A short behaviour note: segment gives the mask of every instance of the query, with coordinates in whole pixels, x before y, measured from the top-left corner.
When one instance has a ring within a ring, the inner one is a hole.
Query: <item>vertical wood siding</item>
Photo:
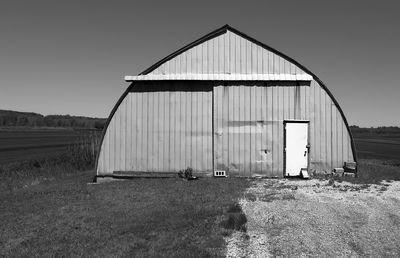
[[[275,74],[279,73],[284,74],[306,74],[301,69],[285,59],[238,35],[228,30],[227,32],[194,47],[167,61],[151,72],[149,74],[185,74],[196,73],[205,74],[209,73],[213,74],[217,73],[221,74],[225,73],[236,74]]]
[[[330,97],[316,82],[312,82],[310,86],[296,86],[289,84],[271,82],[267,83],[255,82],[231,83],[227,85],[218,85],[214,87],[214,168],[220,170],[226,170],[229,174],[239,176],[254,176],[283,177],[284,167],[284,120],[309,120],[310,164],[310,169],[317,172],[330,171],[336,167],[342,167],[345,161],[353,161],[351,147],[349,143],[350,138],[340,114]]]
[[[165,172],[176,172],[191,166],[196,172],[212,172],[212,92],[211,87],[204,87],[204,81],[200,87],[208,90],[190,90],[197,87],[194,82],[157,82],[158,87],[163,90],[146,92],[136,91],[130,92],[121,103],[114,115],[110,123],[103,140],[99,157],[98,174],[111,174],[116,171]],[[153,85],[144,85],[145,88]]]

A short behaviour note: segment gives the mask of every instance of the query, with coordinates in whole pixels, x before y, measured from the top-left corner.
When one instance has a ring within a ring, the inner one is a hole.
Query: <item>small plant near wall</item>
[[[193,169],[190,167],[187,168],[179,171],[178,174],[180,178],[183,178],[187,180],[194,180],[198,179],[198,178],[192,175]]]

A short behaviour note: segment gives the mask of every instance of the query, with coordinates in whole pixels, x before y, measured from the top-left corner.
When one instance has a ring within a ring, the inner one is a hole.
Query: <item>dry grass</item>
[[[331,183],[327,180],[276,180],[255,180],[240,203],[247,220],[247,233],[237,233],[227,238],[228,246],[227,250],[228,254],[234,257],[346,257],[400,257],[400,250],[398,246],[400,236],[400,182],[384,183],[385,191],[380,190],[384,185],[368,185],[352,184],[348,182],[335,182]]]

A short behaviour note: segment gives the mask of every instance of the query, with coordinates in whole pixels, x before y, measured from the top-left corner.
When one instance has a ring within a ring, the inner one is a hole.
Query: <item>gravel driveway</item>
[[[268,180],[255,180],[240,203],[247,218],[247,232],[236,232],[226,239],[227,245],[227,257],[273,257],[277,256],[294,257],[316,256],[321,257],[400,257],[400,182],[385,182],[380,185],[355,185],[344,182],[340,183],[326,180],[282,180],[268,179]]]

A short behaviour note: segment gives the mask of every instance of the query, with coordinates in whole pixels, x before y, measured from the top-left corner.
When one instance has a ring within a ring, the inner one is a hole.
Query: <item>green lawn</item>
[[[249,180],[230,178],[222,179],[204,178],[194,181],[185,181],[181,179],[139,179],[99,184],[86,184],[92,180],[93,172],[83,172],[79,174],[56,178],[13,190],[6,187],[1,188],[0,197],[0,256],[30,257],[57,256],[91,256],[114,257],[118,256],[155,257],[213,257],[223,255],[226,247],[222,237],[232,232],[224,228],[231,217],[228,213],[249,184]]]

